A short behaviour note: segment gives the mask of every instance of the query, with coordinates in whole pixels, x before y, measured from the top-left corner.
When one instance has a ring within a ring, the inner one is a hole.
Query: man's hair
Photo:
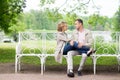
[[[82,23],[83,26],[83,20],[81,19],[76,19],[76,21],[79,21],[77,22]]]
[[[64,27],[67,23],[62,21],[62,22],[59,23],[57,27],[57,31],[61,31],[60,32],[62,31]]]

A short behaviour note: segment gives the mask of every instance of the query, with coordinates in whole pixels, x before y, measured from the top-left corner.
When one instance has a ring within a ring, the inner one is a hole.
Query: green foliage
[[[54,4],[58,2],[58,0],[40,0],[40,8],[44,10],[48,9],[52,11],[55,10],[57,12],[70,13],[77,13],[82,12],[83,13],[87,13],[87,9],[86,11],[87,5],[90,1],[91,0],[87,1],[84,1],[80,0],[82,1],[76,0],[66,0],[62,1],[62,4],[57,3],[60,5],[58,5]]]
[[[16,21],[16,23],[11,25],[11,26],[7,29],[11,32],[6,35],[8,35],[12,37],[13,37],[14,42],[15,41],[18,41],[18,32],[24,31],[26,29],[26,25],[22,22],[23,20],[23,14],[18,15],[15,19]]]
[[[4,30],[4,32],[8,33],[9,31],[9,27],[10,27],[14,24],[16,23],[16,17],[22,12],[24,7],[25,7],[25,0],[0,0],[0,29],[3,30]]]
[[[114,22],[113,25],[114,25],[113,30],[116,31],[120,31],[120,5],[118,9],[118,10],[115,14],[113,21]]]
[[[109,21],[109,18],[105,16],[101,16],[97,14],[94,14],[90,16],[88,22],[93,28],[93,30],[105,30],[110,28],[109,24],[108,26],[109,28],[104,27],[108,25],[105,24],[109,23],[108,19]]]
[[[48,18],[50,17],[48,17],[46,12],[40,11],[31,10],[30,12],[24,14],[24,19],[23,23],[25,24],[27,29],[40,30],[45,29],[49,30],[56,29],[55,25],[56,25],[53,21]]]
[[[40,5],[43,6],[46,4],[52,4],[56,1],[54,0],[40,0]]]
[[[65,16],[65,21],[70,25],[74,25],[74,23],[78,16],[74,13],[73,14],[67,13]]]
[[[16,34],[21,31],[24,31],[26,29],[26,25],[22,22],[23,18],[22,20],[23,16],[24,15],[19,15],[16,19],[17,23],[10,26],[12,27],[9,27],[9,31],[12,32],[9,34]],[[21,18],[20,19],[20,17],[21,17]]]
[[[97,48],[96,54],[104,54],[102,53],[107,54],[116,54],[116,49],[117,51],[116,46],[116,44],[103,43],[96,43],[96,50]]]
[[[6,63],[15,62],[15,45],[17,44],[9,43],[1,43],[0,46],[0,63]],[[117,61],[115,57],[102,57],[98,59],[97,64],[98,65],[116,65],[117,63]],[[20,59],[22,60],[21,61],[24,63],[32,64],[37,65],[41,64],[40,63],[40,62],[39,58],[35,57],[24,57]],[[54,57],[49,57],[46,59],[46,63],[47,67],[49,65],[66,65],[67,63],[65,58],[63,58],[63,62],[64,63],[60,64],[56,62],[55,61]],[[74,65],[79,65],[79,64],[81,57],[77,56],[73,58],[74,60]],[[91,58],[87,58],[87,61],[85,65],[92,65],[92,59]],[[111,51],[110,48],[109,50]],[[54,53],[53,51],[52,53]],[[26,44],[27,46],[27,43]]]
[[[51,10],[46,10],[47,15],[49,19],[50,20],[54,22],[56,22],[61,19],[63,19],[62,14],[61,14],[56,10],[52,9],[54,10],[49,11]]]

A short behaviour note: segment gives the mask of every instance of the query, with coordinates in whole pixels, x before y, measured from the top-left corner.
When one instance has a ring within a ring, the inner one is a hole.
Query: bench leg
[[[18,70],[20,71],[21,70],[21,66],[20,57],[18,59]]]
[[[120,72],[120,65],[118,65],[118,72]]]
[[[18,56],[16,54],[15,61],[15,73],[17,73],[18,65]]]
[[[41,57],[41,75],[43,75],[45,70],[45,58],[43,57]]]
[[[94,67],[93,65],[94,74],[95,76],[96,72],[96,62],[97,60],[95,56],[93,58],[93,63]]]
[[[46,58],[44,58],[43,67],[44,72],[45,70],[45,66]]]
[[[117,57],[118,61],[118,72],[120,72],[120,56]]]
[[[15,73],[17,73],[18,69],[20,71],[21,70],[20,61],[20,57],[18,56],[16,56],[15,63]]]
[[[43,60],[41,58],[41,75],[43,75]]]

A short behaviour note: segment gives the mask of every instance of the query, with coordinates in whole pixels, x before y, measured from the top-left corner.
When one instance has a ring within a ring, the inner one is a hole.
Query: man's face
[[[78,31],[81,26],[82,28],[82,24],[77,21],[75,21],[75,27]]]

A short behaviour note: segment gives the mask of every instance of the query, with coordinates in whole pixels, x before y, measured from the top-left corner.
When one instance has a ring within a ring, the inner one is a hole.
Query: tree
[[[53,20],[51,20],[51,17],[46,16],[48,15],[48,12],[45,11],[40,11],[40,10],[38,11],[37,10],[31,10],[31,11],[24,14],[24,20],[23,20],[23,23],[25,23],[27,28],[27,29],[33,29],[33,30],[42,30],[42,29],[52,30],[52,29],[56,29],[56,27],[55,27],[55,22],[53,22]],[[56,18],[54,20],[56,20]],[[53,18],[52,19],[53,19]]]
[[[120,5],[118,9],[118,10],[115,14],[113,20],[113,30],[116,31],[120,31]]]
[[[74,21],[79,17],[74,13],[73,14],[67,13],[65,16],[65,21],[70,25],[74,25]]]
[[[26,25],[22,22],[23,18],[23,15],[22,14],[20,15],[16,18],[17,23],[12,25],[13,26],[9,27],[9,30],[13,33],[18,33],[20,31],[24,31],[26,27],[25,28]]]
[[[23,9],[25,6],[25,0],[0,0],[0,29],[4,31],[5,33],[9,33],[10,32],[9,27],[13,26],[12,25],[17,23],[16,18],[23,10]]]
[[[74,20],[79,17],[77,16],[80,15],[83,13],[83,14],[87,14],[88,13],[87,9],[88,7],[88,5],[91,1],[94,5],[93,8],[94,6],[94,10],[95,8],[98,9],[98,8],[95,4],[93,0],[63,0],[61,1],[62,3],[57,2],[61,0],[40,0],[40,10],[45,11],[49,12],[48,13],[47,15],[51,21],[56,22],[61,21],[59,20],[63,20],[68,21],[66,22],[70,25],[70,29],[73,29]],[[88,27],[88,25],[86,25],[87,22],[85,21],[85,27]]]
[[[50,20],[54,22],[56,22],[61,19],[63,19],[62,13],[61,15],[57,10],[50,10],[48,9],[44,12],[48,14],[47,15],[49,19]]]
[[[61,3],[58,3],[59,5],[54,4],[57,3],[58,0],[40,0],[40,4],[41,10],[49,9],[53,11],[54,10],[58,12],[67,13],[77,13],[81,12],[86,13],[86,8],[88,7],[87,4],[89,4],[91,0],[86,0],[88,1],[84,0],[63,0],[65,1],[62,0],[63,3],[59,4]],[[55,7],[52,7],[53,6]]]
[[[23,21],[23,17],[24,17],[22,13],[20,16],[19,14],[19,16],[15,18],[17,22],[16,24],[12,24],[9,28],[8,30],[10,31],[9,36],[10,34],[11,38],[12,36],[14,41],[18,41],[18,32],[23,31],[26,29],[26,25],[21,21]]]
[[[105,16],[101,16],[97,14],[94,14],[90,16],[88,22],[91,26],[92,26],[93,30],[106,30],[106,27],[105,27],[108,22],[109,24],[109,18]]]

